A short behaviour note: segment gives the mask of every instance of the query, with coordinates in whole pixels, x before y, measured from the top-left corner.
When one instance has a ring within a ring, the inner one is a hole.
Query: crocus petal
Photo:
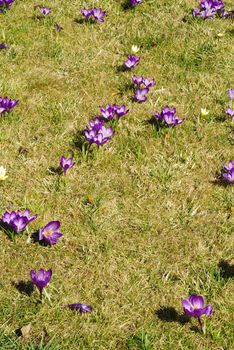
[[[50,222],[44,227],[43,232],[54,231],[56,231],[60,226],[60,222],[58,221],[52,221]]]

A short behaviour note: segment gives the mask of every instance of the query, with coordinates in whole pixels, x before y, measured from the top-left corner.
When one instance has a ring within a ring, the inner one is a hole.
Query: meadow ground
[[[28,208],[40,217],[30,225],[31,233],[51,220],[61,220],[63,236],[57,245],[51,248],[27,242],[21,235],[13,243],[1,230],[0,330],[0,349],[83,350],[170,350],[174,349],[215,350],[230,350],[234,348],[233,301],[233,231],[234,215],[233,186],[226,186],[216,181],[224,163],[233,158],[234,126],[224,115],[223,111],[228,104],[227,90],[234,86],[234,54],[233,47],[234,29],[232,20],[218,19],[205,21],[192,19],[191,10],[198,2],[191,0],[146,0],[133,11],[124,9],[124,0],[83,1],[44,1],[44,5],[53,9],[51,15],[43,20],[36,20],[32,0],[16,1],[5,15],[1,15],[0,40],[8,43],[8,49],[0,51],[1,83],[1,95],[19,99],[20,103],[11,114],[0,119],[1,164],[7,168],[9,178],[1,184],[0,211]],[[89,152],[83,147],[81,134],[90,118],[99,113],[99,106],[108,103],[126,103],[131,112],[115,124],[115,134],[111,141],[97,151],[93,146]],[[187,322],[182,315],[181,300],[193,292],[204,295],[206,302],[213,304],[214,314],[211,320],[207,318],[207,336],[200,333],[194,320]],[[53,276],[47,292],[51,299],[45,298],[42,305],[37,304],[38,293],[27,285],[30,269],[52,268]],[[134,74],[155,77],[156,83],[146,103],[138,104],[131,101],[130,77]],[[158,129],[151,121],[153,113],[168,104],[176,106],[180,116],[186,119],[183,124],[173,129],[166,128]],[[80,8],[95,4],[102,7],[108,14],[103,24],[80,23]],[[132,44],[140,46],[141,63],[131,72],[122,72],[118,68],[130,53]],[[53,173],[50,169],[57,166],[61,154],[74,156],[76,166],[68,172],[66,179]],[[93,312],[82,316],[61,306],[74,302],[85,302],[95,307]],[[16,330],[30,323],[32,327],[29,339],[23,341],[18,338]],[[211,113],[204,118],[200,115],[200,108],[207,108]],[[62,24],[64,31],[54,32],[54,23]],[[226,7],[230,9],[232,1],[226,0]]]

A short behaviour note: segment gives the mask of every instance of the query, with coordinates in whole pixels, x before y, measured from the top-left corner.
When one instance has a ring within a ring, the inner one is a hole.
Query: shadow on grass
[[[220,275],[225,279],[234,278],[234,265],[231,265],[228,261],[222,260],[221,260],[218,265],[218,266],[220,270]]]
[[[80,24],[88,23],[88,21],[84,18],[74,18],[73,21],[73,23]]]
[[[1,221],[0,222],[0,229],[2,229],[6,235],[11,241],[15,241],[16,237],[18,234],[7,224]]]
[[[126,72],[129,71],[130,72],[131,70],[132,69],[128,68],[123,64],[121,65],[116,68],[116,72],[118,73],[122,72]]]
[[[222,171],[216,173],[215,180],[211,181],[212,184],[220,186],[225,187],[225,188],[233,185],[233,184],[229,182],[223,177],[222,172],[224,170],[220,170]]]
[[[62,167],[58,166],[59,167],[54,167],[52,166],[48,168],[49,174],[57,175],[61,175],[63,174],[63,170]]]
[[[18,282],[12,282],[12,284],[21,294],[26,295],[30,297],[32,295],[34,288],[34,286],[32,282],[30,281],[20,281]]]
[[[185,315],[182,314],[182,315],[179,314],[174,307],[161,307],[161,308],[155,311],[155,315],[162,321],[167,322],[177,322],[183,325],[189,322],[189,318]]]

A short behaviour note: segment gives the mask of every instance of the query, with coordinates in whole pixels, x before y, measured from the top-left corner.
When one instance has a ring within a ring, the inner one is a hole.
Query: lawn
[[[15,241],[10,239],[4,229],[0,229],[1,280],[0,285],[0,349],[7,350],[180,350],[234,350],[233,294],[234,258],[233,252],[234,198],[234,186],[219,180],[223,165],[234,158],[234,123],[223,113],[229,102],[227,90],[234,87],[234,29],[232,19],[203,20],[192,16],[192,10],[199,2],[192,0],[145,0],[133,9],[126,9],[124,0],[70,1],[49,0],[42,3],[52,9],[51,13],[43,19],[38,19],[39,9],[34,9],[35,1],[16,0],[8,12],[0,15],[0,42],[7,42],[8,48],[0,51],[1,81],[1,96],[18,99],[19,103],[11,113],[0,116],[0,165],[7,169],[8,178],[0,183],[0,207],[1,215],[6,211],[29,209],[39,217],[29,225],[28,233],[17,235]],[[116,121],[111,121],[115,134],[109,142],[99,148],[94,145],[87,147],[83,132],[89,120],[100,113],[98,108],[107,104],[125,104],[130,110],[128,114]],[[207,304],[213,304],[213,317],[205,317],[207,330],[205,335],[200,332],[196,320],[184,318],[181,301],[194,293],[203,295]],[[51,220],[60,220],[63,235],[56,246],[44,246],[30,239],[30,235]],[[149,91],[147,102],[141,104],[132,101],[131,78],[133,74],[154,77],[157,84]],[[42,303],[38,303],[38,292],[30,283],[30,269],[52,268],[53,274]],[[176,107],[179,118],[186,118],[183,123],[173,128],[159,127],[152,118],[154,113],[167,105]],[[107,12],[104,23],[89,23],[82,20],[81,8],[95,5]],[[129,72],[120,68],[131,51],[132,44],[138,46],[141,60],[138,66]],[[62,155],[73,156],[76,165],[64,176],[54,172]],[[92,312],[83,315],[62,306],[79,301],[93,306]],[[31,332],[25,339],[19,336],[19,329],[31,323]],[[226,9],[232,10],[232,0],[225,0]],[[210,111],[207,116],[200,115],[201,107]],[[65,28],[60,31],[53,30],[56,23]]]

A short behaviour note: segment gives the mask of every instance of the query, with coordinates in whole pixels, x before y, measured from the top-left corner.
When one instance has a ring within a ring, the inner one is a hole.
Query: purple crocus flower
[[[38,274],[36,274],[35,270],[31,270],[30,273],[31,281],[35,284],[39,291],[40,295],[40,301],[42,301],[42,295],[43,289],[47,286],[51,279],[52,275],[52,270],[50,269],[46,271],[44,269],[40,268],[38,272]]]
[[[64,175],[66,175],[67,170],[71,168],[73,168],[73,167],[75,163],[73,162],[73,158],[71,157],[66,159],[63,155],[60,159],[60,165],[63,169],[64,171]]]
[[[11,6],[11,4],[15,2],[15,0],[0,0],[0,12],[4,12],[4,10],[9,10]]]
[[[104,144],[108,142],[113,135],[114,133],[113,129],[111,127],[107,128],[104,125],[102,121],[98,118],[94,119],[96,120],[91,120],[86,128],[85,132],[85,136],[86,140],[92,144],[92,143],[96,143],[99,146]]]
[[[191,316],[197,318],[204,314],[210,316],[212,315],[212,305],[207,305],[209,306],[204,307],[204,297],[200,295],[192,295],[187,299],[182,300],[182,304],[184,311],[187,316]]]
[[[58,230],[60,226],[60,222],[58,221],[51,221],[43,228],[39,230],[39,241],[44,240],[51,245],[53,245],[57,244],[57,240],[62,236],[62,233],[58,231],[56,230]]]
[[[228,95],[230,100],[234,100],[234,89],[229,89],[228,91]]]
[[[6,43],[1,43],[0,45],[0,49],[6,49],[7,47]]]
[[[143,83],[146,88],[149,88],[155,86],[155,80],[153,78],[151,79],[147,77],[148,78],[145,78],[143,79]]]
[[[162,108],[161,113],[157,112],[155,114],[155,118],[161,121],[163,121],[169,126],[175,126],[182,123],[185,120],[183,119],[179,119],[178,115],[176,115],[176,108],[171,108],[171,110],[169,106],[164,107],[166,108]]]
[[[103,12],[101,8],[95,8],[97,7],[93,8],[92,13],[95,20],[99,22],[104,22],[103,16],[104,17],[106,13],[104,10]]]
[[[134,6],[138,5],[142,3],[142,0],[130,0],[130,6],[132,7],[136,7]]]
[[[227,173],[223,173],[223,176],[228,182],[233,183],[234,183],[234,162],[231,160],[228,162],[229,163],[224,165],[224,169],[226,172]]]
[[[93,10],[92,9],[88,9],[84,8],[81,10],[81,14],[88,20],[91,15],[93,15]]]
[[[27,208],[23,213],[18,210],[16,213],[16,211],[8,212],[6,211],[3,215],[1,219],[2,222],[8,226],[17,233],[24,231],[29,223],[36,219],[38,215],[36,215],[30,216],[30,212]]]
[[[144,80],[144,79],[141,75],[139,78],[135,75],[133,75],[132,78],[133,83],[138,86],[141,86],[143,84]]]
[[[49,15],[51,13],[51,9],[49,8],[44,7],[40,6],[39,5],[39,9],[41,13],[45,16]]]
[[[3,97],[5,98],[0,97],[0,108],[4,109],[2,110],[4,111],[0,113],[8,112],[8,113],[12,111],[13,108],[17,105],[19,101],[17,100],[12,100],[7,98],[9,97]]]
[[[112,105],[107,104],[106,107],[107,108],[100,107],[100,111],[103,118],[107,120],[110,120],[114,118],[115,116],[115,110]]]
[[[137,57],[134,55],[129,55],[127,60],[124,63],[125,67],[129,69],[130,69],[137,66],[139,64],[140,58],[141,57]]]
[[[224,112],[233,119],[234,119],[234,111],[229,105],[228,107]]]
[[[85,304],[80,303],[76,304],[69,304],[65,306],[69,308],[70,308],[70,309],[78,311],[82,314],[87,313],[93,310],[92,306]]]
[[[134,100],[137,102],[142,103],[146,101],[147,99],[147,95],[149,91],[149,89],[147,88],[142,88],[144,89],[137,88],[134,96]]]
[[[200,317],[203,315],[212,316],[212,305],[207,305],[205,308],[204,297],[201,295],[192,295],[187,299],[182,300],[182,306],[184,311],[187,316],[191,317],[195,317],[198,321],[202,331],[205,333],[205,326],[203,325]]]
[[[193,15],[196,16],[206,19],[212,18],[217,14],[223,16],[225,15],[224,4],[222,0],[218,1],[212,0],[202,0],[204,1],[200,1],[200,9],[196,8],[193,11]]]
[[[129,113],[129,109],[128,108],[127,110],[125,105],[117,106],[119,105],[114,105],[111,107],[113,107],[118,118],[119,118]]]

